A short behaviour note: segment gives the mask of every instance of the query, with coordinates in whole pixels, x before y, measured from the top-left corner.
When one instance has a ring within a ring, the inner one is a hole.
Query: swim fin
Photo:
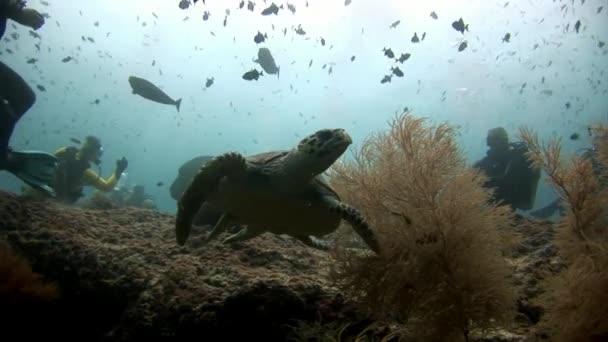
[[[58,161],[54,155],[45,152],[35,151],[13,151],[10,152],[11,156],[11,160],[7,166],[7,170],[35,189],[42,191],[53,197],[56,195],[55,190],[48,184],[51,184]]]

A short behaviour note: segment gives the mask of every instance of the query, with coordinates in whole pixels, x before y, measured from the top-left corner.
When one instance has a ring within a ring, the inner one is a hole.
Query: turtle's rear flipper
[[[183,194],[179,202],[178,207],[176,221],[176,237],[178,245],[184,245],[187,240],[190,233],[193,218],[202,204],[212,192],[218,184],[221,178],[225,176],[232,177],[241,177],[245,174],[246,168],[246,162],[243,156],[237,153],[227,153],[214,158],[206,163],[199,171],[194,178],[189,186]]]
[[[376,254],[380,254],[380,247],[377,238],[367,223],[358,210],[344,203],[332,200],[332,204],[329,209],[341,215],[341,218],[349,223],[355,231],[363,240],[369,248],[373,250]]]

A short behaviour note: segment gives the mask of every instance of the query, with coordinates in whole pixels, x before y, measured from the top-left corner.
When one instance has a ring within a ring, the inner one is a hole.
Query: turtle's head
[[[351,138],[344,129],[322,129],[302,139],[290,155],[289,165],[291,170],[288,174],[297,174],[309,179],[324,172],[343,154],[352,142]]]

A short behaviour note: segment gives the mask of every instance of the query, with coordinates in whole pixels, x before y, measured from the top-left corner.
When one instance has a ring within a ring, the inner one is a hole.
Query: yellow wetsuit
[[[115,171],[107,180],[98,175],[92,168],[87,168],[82,176],[82,181],[84,185],[92,186],[99,190],[104,191],[110,191],[115,187],[119,180],[116,176]],[[55,156],[60,157],[67,149],[67,147],[64,147],[57,150],[54,154]],[[76,159],[80,159],[80,151],[76,155]]]
[[[80,193],[83,186],[91,186],[101,191],[110,191],[117,185],[119,178],[114,171],[108,179],[105,179],[99,175],[92,169],[90,168],[90,164],[88,161],[80,159],[80,151],[77,151],[73,157],[72,161],[65,173],[62,173],[64,178],[62,182],[57,181],[56,190],[59,193],[74,194]],[[68,150],[68,147],[64,147],[57,150],[54,154],[60,160],[66,155],[73,152]]]

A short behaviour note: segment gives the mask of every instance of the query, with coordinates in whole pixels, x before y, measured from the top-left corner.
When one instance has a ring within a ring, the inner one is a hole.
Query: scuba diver
[[[512,209],[529,210],[534,206],[537,188],[541,173],[541,169],[533,167],[531,162],[526,155],[528,148],[523,142],[516,142],[510,143],[506,130],[502,126],[488,130],[487,145],[489,148],[485,157],[474,164],[474,168],[477,168],[484,172],[488,179],[483,187],[494,189],[493,199],[502,203],[510,205]]]
[[[120,178],[122,174],[127,168],[128,162],[125,157],[116,161],[116,167],[112,175],[107,179],[102,178],[98,173],[91,169],[91,163],[99,166],[101,163],[100,159],[103,152],[103,148],[99,139],[94,136],[87,136],[79,149],[73,146],[60,148],[54,155],[58,159],[58,164],[53,176],[52,186],[55,191],[57,200],[64,203],[73,204],[79,199],[84,196],[83,191],[84,186],[91,186],[101,191],[106,192],[113,190]]]
[[[98,166],[101,164],[100,159],[103,153],[103,148],[99,139],[93,136],[87,136],[79,149],[73,146],[61,148],[54,153],[59,161],[53,182],[53,187],[56,191],[58,200],[67,203],[75,203],[79,198],[84,196],[83,191],[83,186],[92,186],[98,190],[106,192],[113,190],[120,178],[123,172],[127,169],[128,163],[125,157],[116,161],[116,167],[113,173],[107,180],[102,177],[91,169],[91,162]]]
[[[57,160],[52,154],[38,151],[16,151],[9,147],[10,138],[18,121],[31,107],[35,103],[36,97],[34,92],[24,79],[0,60],[0,170],[5,170],[10,172],[32,187],[51,196],[55,195],[54,189],[49,185],[52,179]],[[20,24],[36,30],[44,24],[44,18],[40,13],[33,9],[25,7],[25,1],[15,0],[0,0],[0,39],[4,35],[8,18]]]
[[[134,207],[150,209],[156,209],[157,207],[154,201],[151,196],[145,193],[145,189],[143,185],[135,185],[130,192],[127,193],[124,199],[124,206],[129,207]]]

